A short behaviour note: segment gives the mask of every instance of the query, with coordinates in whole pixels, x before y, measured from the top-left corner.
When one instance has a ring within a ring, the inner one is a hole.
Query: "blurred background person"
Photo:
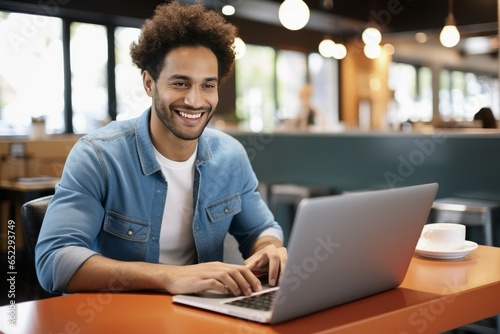
[[[491,109],[486,107],[484,107],[479,110],[474,116],[474,120],[478,120],[482,121],[482,128],[497,128],[497,122],[495,118]]]
[[[313,89],[311,84],[304,84],[299,91],[300,108],[296,116],[290,120],[289,124],[291,128],[303,130],[318,130],[326,128],[326,120],[322,112],[315,108],[312,104]]]

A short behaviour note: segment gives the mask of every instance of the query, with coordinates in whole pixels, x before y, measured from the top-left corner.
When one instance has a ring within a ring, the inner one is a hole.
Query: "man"
[[[301,130],[320,129],[324,128],[326,124],[323,114],[312,105],[312,101],[313,89],[311,84],[306,84],[301,87],[299,92],[300,108],[296,116],[292,119],[292,123],[294,127]]]
[[[233,43],[237,28],[225,22],[222,17],[198,4],[190,5],[175,2],[158,6],[153,17],[145,22],[138,42],[132,45],[131,54],[134,62],[141,68],[144,88],[152,100],[152,107],[137,119],[112,123],[87,135],[77,142],[68,157],[63,174],[46,214],[36,249],[37,273],[42,286],[50,292],[68,292],[108,290],[163,290],[175,294],[212,290],[237,295],[248,295],[261,289],[261,284],[254,271],[268,270],[270,285],[279,284],[288,255],[282,243],[282,231],[257,191],[257,181],[243,147],[228,135],[206,127],[218,102],[218,87],[230,72],[234,61]],[[229,232],[238,240],[243,256],[247,258],[243,266],[222,263],[224,237]]]

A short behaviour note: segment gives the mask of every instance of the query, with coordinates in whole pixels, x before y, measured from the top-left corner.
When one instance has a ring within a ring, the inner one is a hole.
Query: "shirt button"
[[[226,207],[225,209],[224,207],[224,212],[225,214],[229,213],[229,209]]]
[[[128,230],[127,234],[130,236],[133,234],[133,230]]]

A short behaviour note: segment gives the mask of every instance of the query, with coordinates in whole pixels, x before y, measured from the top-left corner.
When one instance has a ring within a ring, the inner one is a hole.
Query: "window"
[[[327,127],[332,128],[339,124],[339,96],[338,77],[339,73],[338,68],[338,61],[332,58],[325,58],[317,53],[311,53],[308,58],[308,64],[310,81],[314,89],[312,100],[312,104],[321,112],[324,114],[327,123]]]
[[[73,22],[71,26],[70,55],[71,61],[72,91],[73,127],[73,133],[86,133],[94,129],[101,127],[108,120],[108,97],[106,84],[107,80],[106,76],[107,56],[107,34],[105,26]]]
[[[61,19],[51,17],[16,13],[0,12],[0,60],[0,135],[28,135],[32,117],[44,117],[46,121],[46,132],[51,133],[60,133],[64,131],[64,94],[62,36],[62,23]]]
[[[115,70],[117,101],[117,120],[123,120],[139,116],[145,110],[151,105],[151,99],[145,92],[142,82],[140,69],[133,63],[130,54],[130,46],[133,41],[137,41],[140,31],[138,28],[116,27],[115,32],[115,45],[116,65]]]
[[[235,68],[236,90],[236,115],[239,119],[243,128],[256,132],[273,128],[276,119],[275,90],[275,60],[276,54],[273,48],[263,46],[247,45],[246,53],[244,57],[236,61]]]
[[[391,63],[389,70],[389,87],[394,93],[394,98],[396,105],[395,110],[393,115],[388,115],[392,118],[388,122],[398,122],[398,123],[410,121],[414,122],[421,121],[426,122],[432,120],[433,113],[432,106],[432,74],[430,68],[401,63]]]
[[[469,121],[473,120],[474,114],[484,107],[491,108],[496,118],[500,119],[499,107],[498,79],[490,75],[443,69],[440,74],[439,109],[440,115],[444,120],[465,121]]]
[[[269,47],[253,45],[247,45],[246,53],[244,57],[236,61],[235,71],[236,85],[236,115],[241,120],[240,124],[242,128],[256,132],[264,130],[272,130],[281,123],[295,116],[300,109],[299,91],[305,83],[310,82],[313,87],[312,103],[319,111],[324,113],[325,118],[330,126],[338,123],[338,60],[324,58],[317,53],[307,54],[301,52],[285,50],[275,50]]]
[[[0,12],[0,42],[2,46],[0,52],[0,135],[26,135],[30,133],[31,119],[42,117],[46,120],[46,133],[53,134],[65,132],[65,103],[71,102],[73,132],[83,134],[102,126],[109,121],[109,97],[107,85],[108,47],[107,30],[106,26],[79,22],[70,22],[70,31],[71,101],[65,101],[63,45],[62,31],[63,27],[63,19],[44,16],[5,12]],[[129,54],[132,41],[136,40],[140,32],[139,28],[117,27],[115,32],[117,119],[124,119],[137,116],[150,106],[150,101],[143,89],[140,71],[132,62]]]
[[[277,95],[278,111],[277,115],[278,119],[286,119],[294,117],[297,113],[300,107],[299,90],[307,81],[307,57],[304,53],[293,51],[278,50],[277,54],[277,58],[276,62],[277,66]]]
[[[110,115],[118,120],[136,117],[152,104],[144,90],[140,71],[132,62],[130,55],[130,44],[138,38],[140,32],[139,28],[108,26],[45,16],[5,12],[0,12],[0,41],[3,46],[0,50],[0,135],[26,135],[30,133],[32,119],[42,117],[46,119],[46,133],[53,134],[69,132],[85,134],[104,125],[111,120]],[[254,131],[273,130],[277,124],[296,115],[300,106],[299,91],[306,82],[313,85],[313,105],[324,113],[329,123],[338,123],[338,64],[336,60],[323,58],[319,54],[275,49],[266,46],[248,45],[245,57],[236,61],[235,67],[236,93],[236,115],[242,128]],[[109,51],[114,46],[115,59],[108,61]],[[109,67],[114,65],[114,78],[108,78]],[[70,118],[71,124],[65,123]]]
[[[417,111],[414,116],[414,117],[426,122],[431,121],[433,117],[433,108],[432,77],[432,70],[428,67],[419,67],[417,71],[417,75],[418,89],[419,98],[417,104]]]

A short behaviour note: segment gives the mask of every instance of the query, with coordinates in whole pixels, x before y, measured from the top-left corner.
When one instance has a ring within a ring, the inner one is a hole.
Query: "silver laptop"
[[[263,323],[279,323],[398,287],[404,279],[423,227],[426,222],[439,185],[433,183],[399,188],[311,198],[302,200],[297,210],[288,245],[288,261],[280,287],[269,288],[249,296],[232,296],[207,293],[196,295],[173,295],[174,302],[188,305]],[[269,309],[265,309],[262,302],[252,305],[258,299],[266,299],[271,301]]]

